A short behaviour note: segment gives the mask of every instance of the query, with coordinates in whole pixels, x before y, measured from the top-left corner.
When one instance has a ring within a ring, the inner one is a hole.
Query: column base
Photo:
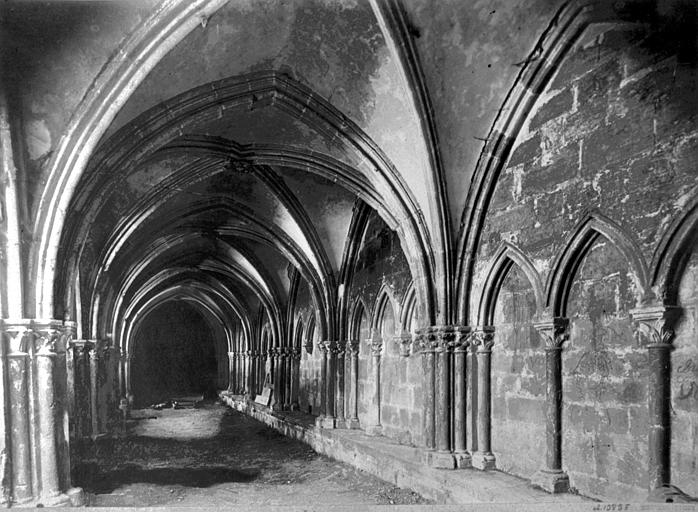
[[[433,468],[442,469],[454,469],[456,466],[456,460],[451,452],[443,451],[427,451],[425,454],[425,463],[429,466]]]
[[[365,433],[368,435],[374,436],[378,436],[382,435],[382,425],[372,425],[365,427]]]
[[[531,484],[541,488],[546,491],[553,494],[568,493],[570,488],[568,475],[563,470],[553,470],[543,469],[536,472],[531,479]]]
[[[81,507],[86,505],[85,495],[82,488],[75,487],[70,489],[64,493],[60,493],[54,496],[39,498],[33,500],[24,506],[29,505],[37,508],[50,507]]]
[[[693,503],[698,500],[686,494],[677,487],[673,485],[665,485],[649,492],[647,499],[648,502],[663,503]]]
[[[335,428],[338,429],[347,429],[348,427],[348,420],[344,419],[340,419],[338,417],[335,421]]]
[[[484,470],[491,470],[496,468],[496,460],[494,455],[490,452],[474,452],[471,457],[471,461],[472,467],[477,469]]]
[[[360,429],[360,423],[358,419],[351,419],[347,420],[347,427],[345,428],[352,429]]]
[[[456,464],[456,469],[468,469],[472,468],[472,459],[471,454],[467,452],[458,452],[454,453],[454,457]]]
[[[328,416],[325,416],[322,421],[320,425],[321,428],[326,429],[335,429],[336,427],[336,418]]]

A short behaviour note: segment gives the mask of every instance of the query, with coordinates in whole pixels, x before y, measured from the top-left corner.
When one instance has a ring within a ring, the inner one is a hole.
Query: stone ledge
[[[394,485],[414,490],[426,498],[445,504],[492,503],[547,504],[548,511],[551,503],[562,504],[571,512],[568,504],[580,504],[585,506],[579,510],[590,510],[591,502],[582,497],[570,494],[552,495],[530,485],[528,481],[494,470],[485,472],[473,469],[465,469],[454,471],[432,468],[423,463],[423,451],[418,448],[399,444],[382,436],[370,436],[359,430],[317,428],[314,423],[314,417],[297,412],[272,412],[267,408],[246,402],[240,397],[221,395],[222,399],[231,407],[273,428],[283,434],[306,443],[317,452],[353,466]]]

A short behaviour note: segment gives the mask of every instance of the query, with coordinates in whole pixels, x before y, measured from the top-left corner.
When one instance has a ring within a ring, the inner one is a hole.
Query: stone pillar
[[[228,384],[226,392],[231,394],[234,393],[235,384],[234,369],[234,363],[235,353],[231,351],[227,352],[228,360]]]
[[[434,450],[436,449],[435,434],[435,380],[436,376],[435,365],[435,353],[437,345],[437,338],[432,328],[425,328],[419,332],[421,350],[424,374],[424,426],[425,448],[425,462],[430,465]]]
[[[455,461],[451,451],[450,411],[451,399],[450,395],[451,387],[450,362],[451,348],[455,339],[455,332],[447,325],[436,330],[437,339],[436,356],[436,379],[435,383],[436,389],[435,411],[436,431],[435,435],[436,441],[436,450],[431,460],[431,465],[438,468],[451,469],[455,468]]]
[[[243,380],[244,376],[243,355],[242,351],[238,351],[236,355],[236,393],[241,396],[244,392]]]
[[[649,492],[648,501],[659,502],[684,502],[693,501],[679,489],[671,484],[671,354],[675,326],[681,314],[681,308],[668,305],[660,305],[652,307],[638,308],[630,312],[636,324],[636,335],[638,342],[648,350],[649,391],[648,396],[649,422],[649,444],[648,448],[649,462]]]
[[[91,412],[90,383],[90,361],[89,356],[90,352],[93,348],[93,342],[85,340],[73,340],[71,344],[73,360],[73,389],[74,401],[72,409],[73,413],[73,420],[75,427],[75,438],[82,438],[91,435]]]
[[[36,335],[35,342],[37,395],[38,415],[38,435],[41,497],[51,499],[61,494],[61,485],[59,473],[58,460],[57,434],[59,430],[59,425],[57,425],[55,412],[57,399],[55,392],[55,376],[57,357],[56,346],[60,332],[58,325],[47,324],[39,326],[35,331]]]
[[[244,369],[243,392],[244,395],[249,398],[251,391],[251,383],[250,381],[251,377],[251,373],[250,369],[251,365],[251,356],[252,352],[249,350],[244,351],[243,365]]]
[[[270,348],[272,367],[273,393],[274,399],[272,405],[272,410],[281,410],[283,406],[283,394],[281,378],[281,349],[277,347]]]
[[[325,392],[324,395],[324,419],[322,424],[323,428],[336,428],[335,396],[336,378],[336,366],[338,346],[336,341],[325,341],[325,353],[326,369],[324,383]]]
[[[90,366],[90,406],[91,428],[91,435],[94,440],[101,432],[99,421],[98,404],[98,397],[99,387],[98,385],[100,352],[96,342],[93,343],[89,352]],[[129,386],[127,390],[127,396],[130,405],[133,405],[133,396],[131,392],[129,378]],[[127,363],[127,368],[130,374],[130,368],[133,356],[130,356]]]
[[[346,428],[345,405],[345,365],[346,341],[337,343],[336,364],[337,385],[336,388],[336,428]]]
[[[359,386],[359,360],[360,340],[353,340],[350,342],[351,364],[351,375],[353,394],[353,400],[351,403],[351,417],[348,424],[348,428],[355,429],[360,429],[360,424],[358,416],[358,406],[359,398],[358,394]]]
[[[326,390],[327,372],[328,350],[325,342],[319,341],[317,346],[322,355],[321,368],[320,391],[320,403],[321,407],[320,414],[316,420],[316,425],[322,427],[325,419],[326,408]]]
[[[291,349],[291,410],[298,411],[300,407],[299,400],[300,370],[300,364],[302,353],[300,348],[295,347]]]
[[[478,408],[477,412],[478,434],[478,451],[472,454],[472,466],[482,470],[494,469],[495,465],[495,458],[491,450],[491,350],[494,343],[494,327],[481,327],[474,331],[471,340],[476,352],[478,371]]]
[[[378,338],[370,340],[371,353],[373,360],[373,369],[374,391],[371,402],[372,413],[371,418],[372,424],[366,426],[365,430],[368,435],[379,435],[382,433],[381,416],[381,379],[381,356],[383,345],[382,339]]]
[[[126,376],[126,367],[128,359],[128,355],[122,346],[119,353],[119,408],[122,414],[122,418],[124,421],[129,417],[130,413],[129,401],[127,397]],[[124,427],[125,429],[125,422]]]
[[[545,344],[546,360],[546,467],[538,471],[531,479],[532,483],[551,493],[563,493],[569,491],[569,477],[562,469],[562,364],[561,355],[563,344],[568,338],[568,318],[557,317],[552,319],[536,323],[534,326],[539,333]]]
[[[10,499],[12,503],[19,504],[32,500],[33,495],[32,469],[29,412],[30,405],[28,393],[29,389],[29,355],[31,336],[28,325],[18,321],[7,321],[4,328],[7,339],[7,358],[9,413],[9,428],[11,432],[10,438],[12,487]]]
[[[135,356],[131,353],[127,353],[124,368],[126,391],[126,397],[127,403],[129,408],[132,408],[134,404],[134,398],[132,390],[132,384],[131,380],[132,374],[132,364]],[[94,347],[90,352],[90,361],[93,359]],[[93,364],[91,361],[91,366]]]
[[[285,391],[284,396],[285,402],[284,400],[285,408],[290,411],[293,401],[291,387],[292,389],[292,365],[293,361],[292,357],[293,353],[292,348],[286,347],[284,351],[284,374],[285,372],[284,381],[284,387]]]
[[[454,456],[457,468],[470,468],[472,464],[471,456],[467,449],[467,427],[466,414],[467,398],[466,394],[467,370],[466,357],[470,344],[470,328],[464,326],[457,329],[456,338],[453,351],[454,357],[454,414],[453,419],[454,437]]]

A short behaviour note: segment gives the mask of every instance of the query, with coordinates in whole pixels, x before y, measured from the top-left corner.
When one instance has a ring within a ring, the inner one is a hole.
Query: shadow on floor
[[[163,485],[178,485],[189,487],[205,488],[216,484],[236,482],[243,483],[251,482],[259,476],[260,472],[256,470],[249,470],[241,471],[222,466],[210,466],[203,468],[175,467],[155,468],[144,468],[135,464],[127,464],[110,471],[101,470],[98,464],[92,463],[85,463],[75,468],[74,477],[77,483],[89,492],[100,494],[111,492],[124,485],[136,483],[145,483]]]

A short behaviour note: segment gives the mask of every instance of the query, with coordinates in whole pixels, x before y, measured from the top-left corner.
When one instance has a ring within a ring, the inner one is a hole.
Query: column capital
[[[383,340],[380,338],[373,338],[375,339],[366,340],[369,342],[371,353],[374,357],[379,356],[381,355],[383,346]]]
[[[565,317],[554,317],[552,318],[544,319],[534,323],[534,327],[544,341],[546,350],[550,350],[561,349],[564,342],[569,339],[569,319]]]
[[[682,308],[677,306],[669,305],[656,305],[651,307],[638,308],[631,310],[630,313],[636,325],[635,337],[639,346],[650,348],[671,348],[675,334],[674,329],[682,313]]]
[[[297,347],[294,347],[290,349],[292,358],[297,360],[301,359],[302,353],[302,352],[301,348]]]
[[[360,350],[360,340],[351,340],[348,342],[349,350],[352,355],[358,355]]]
[[[421,352],[442,352],[451,348],[458,347],[464,343],[469,344],[467,337],[470,332],[470,327],[461,325],[438,325],[431,326],[418,330],[416,334],[419,341],[419,345]]]
[[[92,350],[94,346],[93,342],[89,340],[78,339],[74,339],[69,342],[69,346],[74,349],[76,353],[80,356],[87,354]]]
[[[326,344],[328,342],[324,341],[318,341],[317,344],[318,349],[323,353],[327,353],[328,349],[328,348]]]
[[[482,353],[486,353],[490,352],[494,344],[494,327],[490,326],[478,326],[473,329],[470,338],[470,345],[475,348],[476,352]]]
[[[410,357],[413,340],[413,334],[408,332],[404,332],[399,335],[393,338],[394,343],[398,344],[399,350],[399,355],[402,357]]]
[[[52,319],[47,320],[32,320],[31,327],[34,337],[33,342],[36,353],[46,355],[54,354],[65,349],[63,334],[63,321]]]
[[[10,353],[19,354],[28,354],[31,340],[31,320],[27,319],[4,319],[2,322],[2,329],[8,341],[8,348]]]
[[[325,348],[328,352],[329,353],[334,354],[336,355],[338,351],[338,342],[336,341],[323,341],[322,343],[324,344]]]
[[[336,352],[338,358],[341,358],[345,356],[347,349],[347,341],[337,341],[337,345]]]

